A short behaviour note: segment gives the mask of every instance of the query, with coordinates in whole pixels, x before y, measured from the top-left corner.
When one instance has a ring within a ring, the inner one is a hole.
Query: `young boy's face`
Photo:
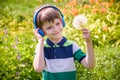
[[[62,33],[63,27],[62,23],[60,19],[54,19],[54,22],[50,21],[52,22],[48,22],[44,23],[43,27],[42,25],[42,30],[44,31],[45,35],[52,39],[58,39],[62,37]]]

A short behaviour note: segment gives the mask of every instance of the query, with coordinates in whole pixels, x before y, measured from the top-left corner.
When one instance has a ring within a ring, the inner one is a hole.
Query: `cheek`
[[[48,30],[43,30],[45,35],[50,35],[52,31]]]

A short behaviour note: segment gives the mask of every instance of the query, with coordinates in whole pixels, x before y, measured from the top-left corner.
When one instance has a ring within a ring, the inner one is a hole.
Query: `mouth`
[[[57,32],[52,35],[57,35],[61,32]]]

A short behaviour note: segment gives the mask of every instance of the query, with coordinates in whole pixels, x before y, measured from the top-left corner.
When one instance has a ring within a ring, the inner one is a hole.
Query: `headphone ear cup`
[[[38,32],[43,38],[45,34],[44,33],[41,29],[38,29]]]
[[[62,24],[64,28],[65,26],[65,22],[63,17],[62,19]]]

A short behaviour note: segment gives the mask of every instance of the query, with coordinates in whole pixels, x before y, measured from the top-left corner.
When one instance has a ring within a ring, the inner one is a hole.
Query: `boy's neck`
[[[63,36],[59,37],[61,38],[54,39],[50,39],[49,37],[49,40],[53,42],[55,44],[60,42],[63,38]]]

